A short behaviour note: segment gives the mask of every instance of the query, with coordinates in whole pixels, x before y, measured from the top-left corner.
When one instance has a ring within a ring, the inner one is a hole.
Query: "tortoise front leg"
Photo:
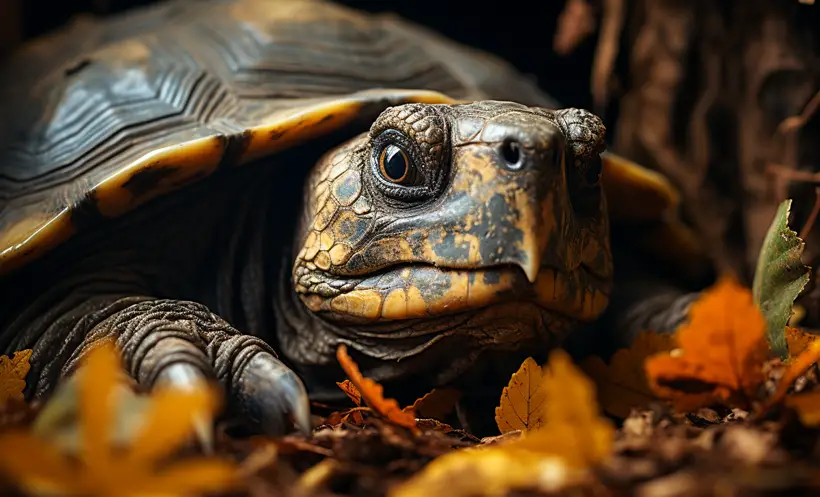
[[[294,427],[308,433],[310,428],[308,399],[304,386],[296,374],[281,362],[267,343],[256,337],[242,334],[202,304],[187,301],[150,299],[143,297],[127,297],[111,302],[105,307],[78,320],[74,324],[62,323],[62,329],[50,327],[43,338],[52,343],[56,335],[69,337],[77,326],[90,325],[80,344],[71,351],[67,361],[60,367],[62,377],[72,373],[87,350],[100,340],[113,338],[121,351],[125,369],[140,385],[150,388],[162,383],[185,387],[209,379],[216,379],[224,388],[231,410],[245,418],[253,427],[272,435],[282,435]]]

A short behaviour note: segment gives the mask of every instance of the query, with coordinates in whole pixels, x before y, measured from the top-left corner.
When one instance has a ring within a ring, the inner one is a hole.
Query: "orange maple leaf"
[[[383,387],[378,383],[363,376],[357,365],[349,355],[345,344],[340,344],[337,350],[337,359],[347,376],[360,393],[365,402],[374,411],[395,424],[409,429],[415,433],[419,432],[416,422],[414,412],[402,410],[395,399],[386,399],[383,395]]]
[[[461,392],[452,388],[434,389],[418,399],[411,405],[401,410],[417,417],[441,419],[454,409],[457,402],[461,396]],[[325,423],[333,425],[343,422],[351,422],[355,424],[361,424],[363,420],[361,411],[356,409],[362,406],[362,394],[349,379],[342,382],[335,382],[340,389],[344,391],[350,400],[355,404],[356,408],[334,413],[328,416]]]
[[[766,323],[760,311],[754,303],[751,291],[729,277],[723,277],[693,304],[689,316],[689,322],[680,327],[676,334],[680,348],[668,353],[656,354],[645,361],[646,374],[653,392],[660,397],[671,399],[680,411],[689,411],[711,404],[718,403],[738,407],[748,407],[757,396],[758,389],[765,379],[762,368],[769,354],[769,348],[765,338]]]
[[[10,431],[0,435],[0,470],[23,488],[35,493],[93,496],[175,495],[230,490],[238,483],[236,465],[232,462],[209,457],[190,458],[158,467],[157,462],[165,460],[187,440],[194,430],[198,416],[213,413],[218,405],[218,398],[214,389],[202,388],[183,391],[168,389],[160,389],[152,395],[152,403],[136,436],[129,447],[112,447],[111,440],[116,386],[121,369],[118,356],[112,344],[106,343],[90,352],[78,373],[80,427],[83,442],[77,458],[66,455],[55,445],[27,431]]]
[[[20,402],[24,401],[23,391],[26,385],[25,379],[30,369],[30,365],[29,360],[32,354],[32,349],[30,349],[14,352],[13,357],[0,356],[0,404],[3,404],[11,400]]]

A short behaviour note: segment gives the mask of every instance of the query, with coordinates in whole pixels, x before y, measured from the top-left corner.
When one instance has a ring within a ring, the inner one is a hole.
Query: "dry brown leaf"
[[[416,417],[423,418],[431,418],[441,420],[448,414],[454,410],[456,405],[463,393],[453,388],[441,388],[439,389],[434,389],[415,401],[412,406],[405,407],[403,410],[407,412],[414,412]]]
[[[765,338],[766,324],[761,313],[754,303],[751,291],[728,277],[723,277],[712,287],[706,290],[691,308],[689,319],[676,333],[681,348],[668,353],[657,354],[647,359],[645,366],[650,386],[657,396],[673,400],[677,409],[686,412],[711,404],[718,403],[734,407],[747,408],[755,397],[758,388],[765,380],[762,367],[770,352]]]
[[[794,358],[800,355],[809,345],[817,340],[817,335],[813,335],[805,332],[802,329],[786,326],[785,330],[785,334],[790,357]]]
[[[13,357],[0,356],[0,404],[3,404],[11,400],[20,402],[24,401],[23,391],[26,385],[25,379],[30,369],[30,365],[29,360],[32,354],[32,349],[30,349],[14,352]]]
[[[235,488],[239,481],[236,463],[211,457],[190,458],[167,464],[160,470],[155,463],[167,458],[193,435],[198,416],[213,414],[219,403],[215,389],[202,388],[182,391],[162,389],[152,395],[152,404],[132,444],[125,448],[112,446],[110,433],[115,406],[112,401],[121,369],[118,356],[112,344],[107,343],[90,351],[78,375],[80,427],[83,438],[82,447],[78,458],[65,455],[54,445],[27,431],[10,431],[0,435],[0,470],[24,489],[37,493],[48,492],[62,495],[117,496],[194,494],[205,492],[220,492]]]
[[[440,494],[443,487],[448,497],[503,496],[514,490],[538,490],[547,492],[560,490],[611,454],[615,427],[606,419],[601,417],[595,398],[594,385],[572,362],[567,353],[557,349],[550,356],[547,375],[541,375],[545,399],[558,399],[558,401],[542,403],[542,426],[523,434],[520,438],[501,444],[491,444],[453,451],[434,460],[421,471],[404,483],[392,488],[387,497],[423,497]],[[519,371],[525,370],[541,372],[541,368],[527,363],[533,359],[528,359]]]
[[[532,357],[528,357],[522,364],[518,371],[513,374],[507,387],[503,389],[499,405],[495,410],[495,419],[500,432],[504,433],[515,430],[528,431],[539,428],[543,421],[543,406],[546,399],[542,389],[543,373],[541,368]]]
[[[645,360],[652,355],[673,350],[677,344],[673,334],[657,334],[653,332],[645,332],[638,335],[629,348],[618,350],[612,357],[608,366],[600,357],[594,356],[587,357],[581,364],[582,370],[596,382],[598,401],[604,410],[613,415],[623,418],[628,417],[632,409],[645,407],[652,401],[657,399],[649,386],[644,367]]]
[[[415,419],[415,413],[411,411],[402,411],[395,399],[386,399],[383,395],[383,387],[378,383],[363,376],[359,370],[358,366],[348,354],[345,344],[341,344],[337,350],[337,359],[347,376],[360,393],[365,403],[374,411],[395,424],[409,429],[415,433],[419,432]]]
[[[336,383],[339,387],[357,407],[361,406],[362,399],[362,395],[353,383],[349,380],[345,380],[342,382],[338,382]]]
[[[339,412],[333,412],[325,419],[324,424],[334,426],[343,423],[348,423],[356,425],[360,425],[364,423],[363,411],[369,411],[369,408],[358,407]]]

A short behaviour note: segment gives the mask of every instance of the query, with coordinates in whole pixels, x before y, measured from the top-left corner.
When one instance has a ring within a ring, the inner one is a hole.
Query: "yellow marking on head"
[[[328,199],[323,206],[320,211],[316,214],[313,225],[313,228],[320,231],[325,229],[331,221],[338,207],[334,200],[328,198]]]
[[[324,206],[328,200],[328,197],[330,193],[329,188],[329,183],[323,180],[317,187],[315,193],[315,198],[314,205],[319,206]]]
[[[381,313],[381,316],[386,319],[401,319],[396,316],[405,316],[407,313],[407,301],[405,289],[398,288],[391,291],[384,300]]]
[[[412,285],[407,287],[406,300],[406,315],[411,316],[422,317],[428,314],[425,300],[420,291],[416,286]]]
[[[351,252],[351,247],[346,244],[342,243],[338,243],[332,247],[329,252],[332,264],[335,266],[340,266],[346,262]]]
[[[439,298],[428,296],[429,306],[429,312],[432,314],[438,314],[455,311],[463,308],[468,305],[469,286],[469,273],[465,271],[452,272],[450,281],[450,285],[446,292]]]
[[[331,262],[330,257],[327,251],[320,251],[316,256],[314,260],[315,266],[322,270],[326,271],[330,268]]]
[[[471,233],[457,233],[454,237],[454,243],[457,245],[462,245],[466,244],[469,246],[467,263],[477,265],[481,263],[482,257],[480,252],[481,242],[480,238],[476,235]]]
[[[364,195],[360,195],[352,207],[353,211],[357,214],[362,215],[367,213],[371,211],[371,206],[369,201]]]
[[[305,242],[305,250],[304,259],[307,261],[313,260],[318,252],[319,250],[319,239],[316,231],[310,231]]]
[[[333,246],[334,242],[334,238],[332,234],[329,230],[324,230],[326,231],[321,232],[319,236],[319,249],[323,251],[329,250]]]
[[[377,290],[354,290],[353,291],[334,297],[331,301],[331,307],[334,311],[345,314],[364,318],[373,319],[379,318],[380,313],[382,306],[382,296]]]

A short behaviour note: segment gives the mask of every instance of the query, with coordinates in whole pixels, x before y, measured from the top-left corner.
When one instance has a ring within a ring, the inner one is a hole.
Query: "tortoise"
[[[338,345],[345,344],[364,372],[401,398],[450,384],[481,397],[489,377],[582,335],[585,341],[626,340],[638,328],[671,329],[682,320],[708,261],[678,213],[678,193],[664,177],[605,151],[605,128],[600,118],[587,110],[561,107],[509,63],[392,15],[366,13],[322,0],[175,0],[102,19],[84,18],[27,44],[6,62],[0,77],[2,114],[0,156],[0,264],[4,301],[0,316],[2,353],[33,348],[26,398],[45,398],[99,340],[113,338],[122,352],[125,370],[144,388],[167,383],[183,386],[215,378],[224,389],[230,406],[252,429],[274,434],[309,428],[309,399],[332,401],[343,376],[334,356]]]

